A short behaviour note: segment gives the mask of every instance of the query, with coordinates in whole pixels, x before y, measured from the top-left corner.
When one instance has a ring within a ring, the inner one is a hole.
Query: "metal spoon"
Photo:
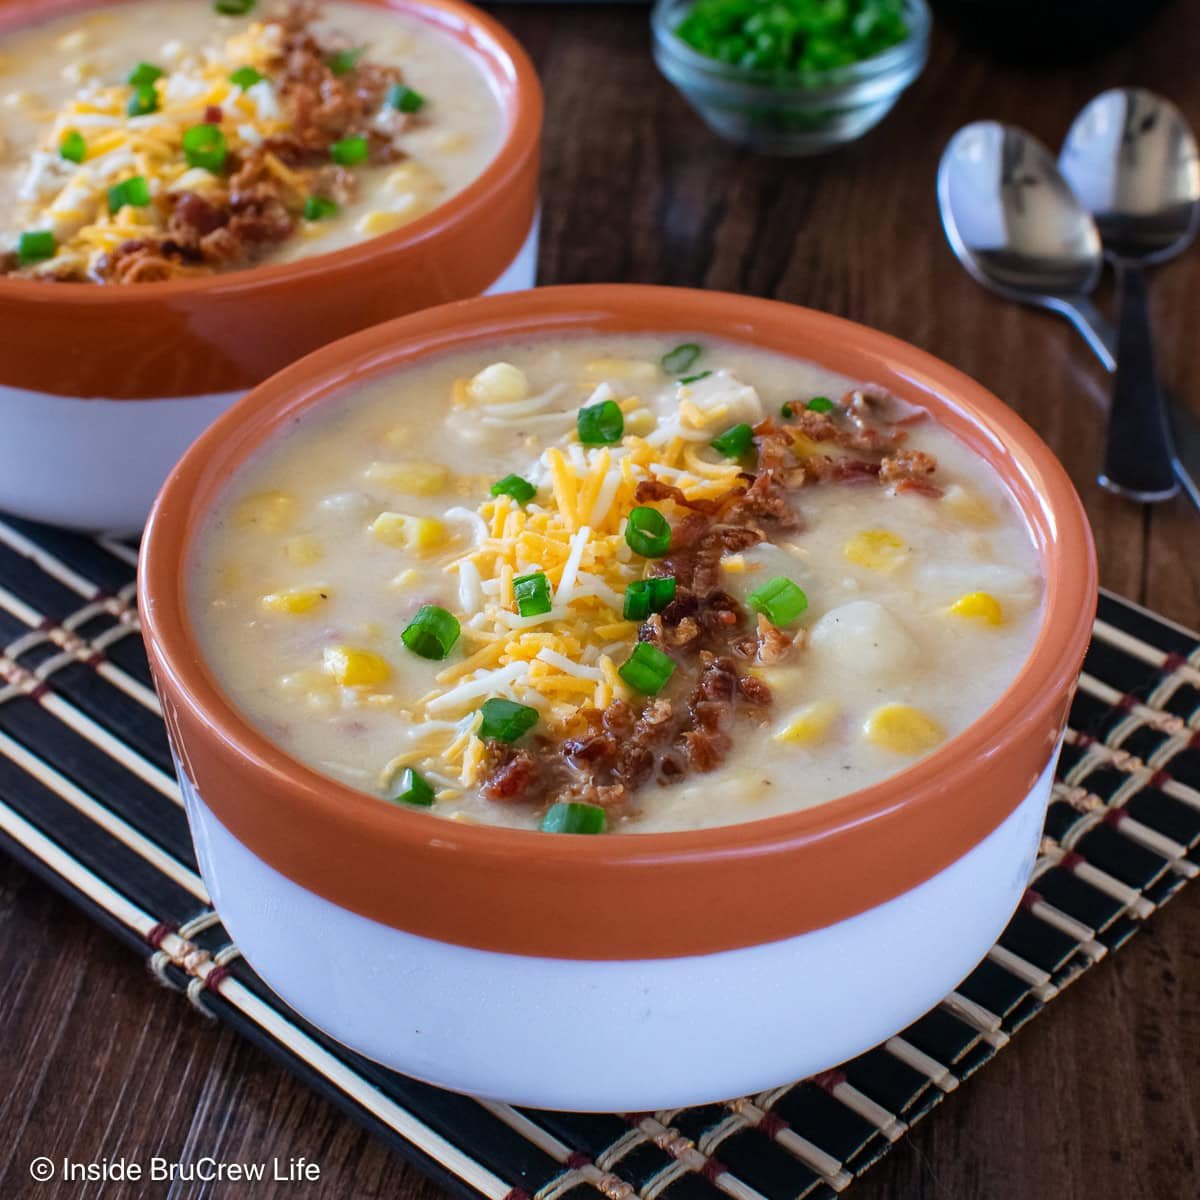
[[[1059,171],[1052,155],[1040,142],[1020,129],[989,121],[972,123],[957,132],[946,147],[939,164],[937,188],[940,213],[947,237],[959,261],[978,282],[1005,298],[1059,312],[1073,323],[1109,370],[1115,369],[1115,351],[1108,324],[1088,298],[1099,279],[1103,263],[1100,235],[1090,215],[1079,203]]]
[[[1157,376],[1142,266],[1176,256],[1194,239],[1200,215],[1200,162],[1196,142],[1185,119],[1171,102],[1144,89],[1120,88],[1101,93],[1082,110],[1070,128],[1058,165],[1082,204],[1093,214],[1107,255],[1116,268],[1120,295],[1117,368],[1114,379],[1102,483],[1111,490],[1141,501],[1161,501],[1175,495],[1174,454],[1166,404]]]
[[[985,287],[1007,298],[1067,315],[1108,372],[1116,372],[1116,332],[1088,298],[1100,275],[1103,263],[1099,233],[1089,213],[1084,211],[1042,144],[1021,130],[994,122],[977,122],[961,129],[948,144],[939,166],[937,188],[942,222],[951,247],[969,274]],[[1200,431],[1194,418],[1180,405],[1175,406],[1174,425],[1191,462],[1200,462]],[[1171,462],[1178,480],[1200,509],[1200,485],[1176,455]]]

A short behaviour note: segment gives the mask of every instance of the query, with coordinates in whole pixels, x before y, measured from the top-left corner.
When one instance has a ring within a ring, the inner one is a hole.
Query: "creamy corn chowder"
[[[1037,558],[1022,518],[976,456],[921,411],[804,362],[705,338],[581,337],[465,351],[419,364],[328,404],[298,422],[238,472],[200,536],[189,579],[194,626],[217,679],[251,723],[296,757],[348,785],[459,820],[575,832],[676,830],[732,823],[818,804],[899,771],[975,722],[1011,682],[1032,648],[1043,593]]]
[[[0,37],[0,271],[42,279],[135,284],[323,253],[401,227],[462,189],[480,174],[498,150],[505,130],[500,104],[480,68],[456,41],[417,18],[362,3],[272,3],[250,0],[137,0],[55,18]]]

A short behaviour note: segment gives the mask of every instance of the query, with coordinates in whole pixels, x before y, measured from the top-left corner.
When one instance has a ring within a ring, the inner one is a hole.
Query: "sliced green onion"
[[[254,6],[256,0],[214,0],[214,10],[221,15],[243,15],[249,12]]]
[[[750,607],[766,616],[775,626],[782,627],[792,623],[806,610],[808,603],[806,594],[795,582],[785,577],[775,577],[748,595],[747,600]]]
[[[625,620],[640,621],[645,620],[649,615],[662,611],[674,599],[676,591],[676,579],[672,576],[662,576],[633,581],[629,584],[624,594],[623,609],[623,616]]]
[[[21,266],[51,258],[56,254],[57,244],[54,233],[49,230],[23,231],[18,238],[18,261]]]
[[[604,809],[596,805],[577,802],[559,802],[554,804],[546,811],[539,825],[539,829],[544,832],[579,834],[599,834],[605,832],[606,824],[606,814]]]
[[[788,403],[784,403],[781,407],[781,416],[786,419],[791,419],[794,414],[793,406]]]
[[[350,49],[343,49],[330,54],[326,60],[327,65],[333,74],[338,76],[346,74],[353,70],[366,49],[361,47]]]
[[[534,727],[540,717],[536,709],[502,698],[492,698],[484,702],[481,708],[483,719],[478,729],[478,736],[484,740],[497,740],[507,743],[513,743]]]
[[[401,638],[407,648],[418,656],[432,660],[441,660],[447,657],[460,635],[461,629],[458,620],[446,610],[437,606],[427,604],[422,606],[408,626],[402,631]]]
[[[420,110],[425,104],[425,97],[407,85],[400,83],[395,83],[389,89],[386,96],[386,104],[396,110],[407,113],[414,113]]]
[[[623,434],[624,424],[622,411],[616,401],[610,399],[580,409],[577,415],[577,429],[580,441],[586,445],[611,444],[619,442]]]
[[[367,139],[363,136],[357,135],[340,140],[331,144],[330,149],[331,158],[336,163],[343,166],[352,166],[367,160],[369,149]]]
[[[749,424],[739,423],[711,442],[712,447],[725,456],[732,458],[738,458],[749,450],[753,441],[753,431]]]
[[[701,55],[744,71],[770,76],[781,85],[817,88],[827,85],[815,75],[872,57],[903,41],[909,34],[908,5],[902,0],[756,0],[693,0],[679,10],[685,14],[673,24],[673,33]]]
[[[678,379],[678,383],[682,385],[689,385],[711,376],[713,372],[709,369],[695,374]]]
[[[127,114],[131,116],[138,116],[153,113],[159,109],[157,90],[152,83],[135,87],[126,108]]]
[[[182,146],[187,163],[189,167],[206,169],[214,174],[219,174],[225,162],[228,151],[225,136],[218,125],[207,123],[190,126],[182,135]]]
[[[247,90],[265,78],[258,70],[248,65],[237,69],[229,77],[230,82],[242,90]]]
[[[434,789],[426,779],[410,767],[404,769],[399,778],[397,788],[392,800],[398,803],[424,807],[433,806],[435,796]]]
[[[339,206],[335,201],[318,195],[308,195],[305,200],[303,211],[303,218],[308,221],[314,221],[338,214]]]
[[[503,495],[508,495],[520,504],[524,504],[533,499],[537,490],[533,484],[516,474],[509,474],[492,485],[489,492],[494,498]]]
[[[109,188],[107,194],[108,207],[110,214],[115,214],[124,206],[144,207],[150,203],[149,185],[143,176],[133,176]]]
[[[78,130],[68,130],[64,135],[59,144],[59,154],[62,159],[76,163],[82,163],[86,156],[87,147],[85,139]]]
[[[826,413],[832,411],[835,406],[832,400],[823,396],[818,396],[808,401],[805,407],[810,411],[821,413]]]
[[[629,686],[642,693],[650,695],[657,694],[673,674],[676,664],[670,657],[648,642],[639,642],[627,660],[618,670],[618,674]]]
[[[552,605],[549,581],[544,573],[538,572],[513,579],[513,589],[519,616],[526,617],[540,615],[551,611]]]
[[[628,518],[625,533],[626,542],[635,552],[647,557],[660,557],[666,553],[670,543],[671,529],[665,517],[658,510],[645,506],[638,506],[631,511]]]
[[[702,351],[699,345],[692,343],[685,343],[676,347],[663,356],[661,360],[661,365],[666,372],[673,375],[682,375],[692,367]]]
[[[139,62],[127,77],[128,84],[138,87],[152,84],[164,75],[164,71],[156,65],[146,62]]]

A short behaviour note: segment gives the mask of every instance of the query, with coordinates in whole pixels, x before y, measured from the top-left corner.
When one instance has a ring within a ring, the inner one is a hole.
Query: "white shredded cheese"
[[[606,678],[603,671],[598,668],[585,666],[552,649],[543,647],[535,657],[541,661],[556,667],[567,674],[581,678],[590,679],[601,682]]]
[[[500,692],[513,698],[513,684],[528,678],[528,662],[521,661],[493,671],[477,672],[474,676],[458,686],[429,701],[426,707],[429,712],[451,711],[466,703]]]
[[[465,613],[473,614],[479,611],[483,604],[482,580],[476,564],[467,558],[463,558],[458,561],[459,593],[460,606]]]
[[[591,535],[591,528],[584,524],[571,539],[571,548],[563,568],[556,594],[556,599],[561,606],[568,603],[573,593],[583,554]]]
[[[461,521],[471,526],[475,536],[475,545],[479,545],[488,539],[489,533],[487,525],[477,513],[461,506],[456,506],[447,510],[444,515],[446,519],[451,520]]]

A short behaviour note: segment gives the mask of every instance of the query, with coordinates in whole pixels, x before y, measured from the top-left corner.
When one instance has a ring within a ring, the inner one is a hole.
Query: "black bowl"
[[[1145,27],[1170,0],[929,0],[939,20],[959,34],[966,43],[997,59],[1029,65],[1051,65],[1085,60],[1117,47]]]

